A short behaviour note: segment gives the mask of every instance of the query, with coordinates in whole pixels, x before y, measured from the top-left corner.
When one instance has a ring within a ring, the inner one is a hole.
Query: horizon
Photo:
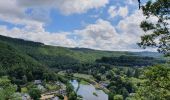
[[[27,0],[7,0],[3,1],[0,1],[0,35],[32,41],[36,42],[40,42],[48,45],[65,47],[74,48],[78,47],[79,48],[86,48],[98,50],[111,51],[136,51],[134,52],[150,51],[155,52],[156,50],[152,48],[142,49],[137,44],[140,40],[140,36],[146,33],[140,28],[140,22],[146,18],[143,15],[141,10],[138,9],[138,0],[128,0],[124,1],[116,0],[86,0],[88,1],[75,0],[71,2],[67,0],[48,0],[50,1],[42,0],[36,0],[38,1],[31,0],[27,1]],[[145,0],[141,3],[144,4]],[[157,19],[151,19],[154,21]]]
[[[40,43],[46,46],[51,46],[64,48],[75,49],[85,49],[98,51],[111,52],[149,52],[158,53],[158,50],[157,52],[155,48],[155,52],[154,50],[149,50],[143,49],[135,51],[134,49],[134,51],[122,50],[117,51],[115,50],[108,50],[96,49],[90,48],[76,47],[68,47],[64,46],[66,47],[62,46],[58,46],[56,45],[57,46],[53,45],[48,44],[50,45],[46,44],[45,44],[41,42],[32,41],[24,39],[19,38],[15,38],[2,35],[0,35],[0,36],[8,38],[17,39],[28,42],[31,42]]]

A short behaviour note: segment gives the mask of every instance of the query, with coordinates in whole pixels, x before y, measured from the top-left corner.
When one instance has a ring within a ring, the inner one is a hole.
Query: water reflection
[[[108,100],[108,95],[106,94],[101,90],[96,90],[94,86],[90,84],[91,85],[86,85],[80,84],[79,89],[78,88],[77,94],[82,96],[83,98],[83,100]],[[69,82],[73,85],[75,91],[76,91],[78,87],[78,83],[77,80],[73,80]],[[94,95],[95,94],[97,95]]]

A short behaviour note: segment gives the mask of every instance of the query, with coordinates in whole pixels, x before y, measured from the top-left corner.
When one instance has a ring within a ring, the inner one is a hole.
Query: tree
[[[128,69],[126,74],[128,77],[132,77],[133,76],[133,72],[129,69]]]
[[[70,99],[68,100],[76,100],[77,99],[77,95],[74,90],[74,87],[69,83],[67,83],[66,86],[67,88],[66,89],[68,98]]]
[[[11,81],[6,77],[1,77],[0,80],[0,100],[17,100],[15,99],[20,100],[21,100],[21,97],[17,95],[16,95],[15,91],[16,93],[17,87],[18,86],[11,84]]]
[[[123,100],[123,96],[121,95],[115,95],[114,98],[114,100]]]
[[[27,74],[27,79],[28,81],[32,81],[33,80],[33,76],[31,71],[30,70]]]
[[[27,82],[27,76],[25,74],[22,78],[23,83],[26,84]]]
[[[153,47],[157,48],[157,50],[161,53],[168,55],[170,54],[170,25],[169,27],[170,21],[169,23],[170,17],[170,1],[168,0],[157,0],[153,2],[150,0],[145,4],[147,5],[143,6],[142,7],[143,15],[146,16],[146,20],[142,21],[140,27],[148,34],[146,34],[143,36],[141,36],[141,41],[138,45],[143,48],[149,47]],[[157,22],[151,22],[151,20],[154,16],[157,20]]]
[[[140,74],[140,69],[138,68],[135,69],[134,77],[139,78]]]
[[[170,98],[170,70],[169,66],[157,65],[159,66],[150,67],[146,70],[145,70],[144,74],[145,78],[145,82],[140,86],[137,92],[136,97],[137,100],[169,100]]]
[[[41,91],[40,90],[36,88],[33,88],[29,90],[29,95],[30,95],[32,99],[37,100],[39,100],[41,96]]]

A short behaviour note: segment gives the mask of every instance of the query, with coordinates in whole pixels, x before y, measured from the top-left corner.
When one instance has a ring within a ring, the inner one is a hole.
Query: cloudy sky
[[[136,45],[139,40],[141,35],[145,34],[139,27],[140,22],[145,18],[142,14],[142,12],[138,9],[138,5],[137,0],[0,0],[0,35],[8,36],[16,38],[21,38],[27,40],[35,41],[44,43],[50,45],[70,47],[79,47],[96,49],[103,50],[107,50],[138,51],[143,50]]]

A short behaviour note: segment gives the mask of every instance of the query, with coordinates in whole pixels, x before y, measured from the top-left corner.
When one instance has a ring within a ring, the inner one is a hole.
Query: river
[[[80,83],[79,88],[77,92],[77,94],[82,96],[83,98],[83,100],[108,100],[108,95],[101,90],[94,89],[96,88],[94,86],[90,84],[91,85],[85,85],[81,84]],[[78,83],[79,84],[77,80],[73,80],[69,82],[73,85],[75,91],[76,91],[78,87]],[[95,94],[97,95],[94,95]]]

